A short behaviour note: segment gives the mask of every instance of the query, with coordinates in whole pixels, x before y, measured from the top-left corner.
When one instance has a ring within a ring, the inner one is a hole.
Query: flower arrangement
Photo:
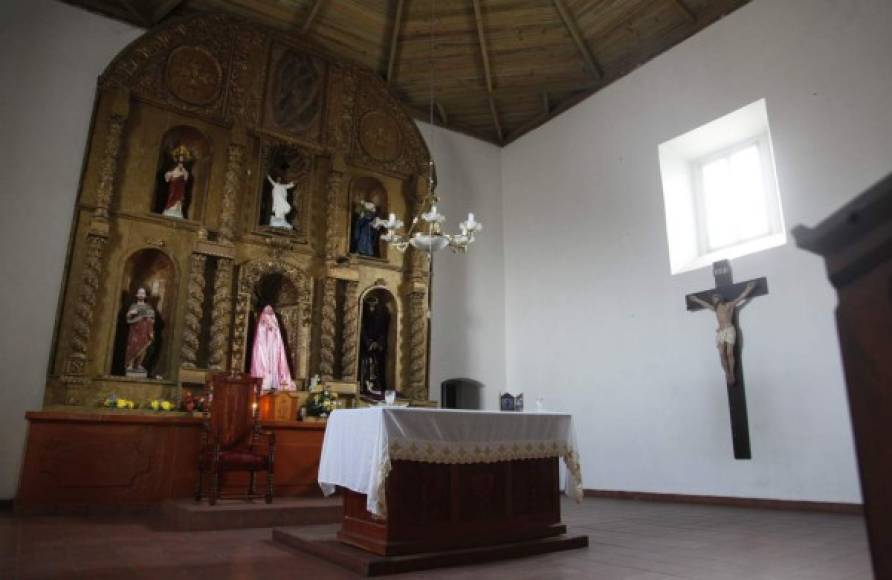
[[[308,399],[306,407],[308,416],[319,417],[326,417],[336,408],[338,395],[337,393],[332,392],[326,388],[318,392],[313,393]]]
[[[107,408],[126,409],[132,409],[136,408],[136,404],[134,401],[123,398],[119,398],[113,393],[108,397],[107,397],[103,403],[103,406]]]
[[[175,410],[175,405],[167,400],[152,400],[149,405],[152,410],[157,411],[168,411]]]
[[[195,397],[190,391],[186,390],[183,392],[181,405],[182,409],[187,412],[192,412],[194,411],[203,412],[205,409],[206,402],[204,397]]]

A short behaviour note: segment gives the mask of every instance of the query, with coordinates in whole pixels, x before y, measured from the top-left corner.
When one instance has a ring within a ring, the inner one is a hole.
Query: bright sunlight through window
[[[781,245],[786,241],[775,174],[765,101],[760,101],[661,145],[660,154],[672,274],[707,266],[716,260],[732,258]]]

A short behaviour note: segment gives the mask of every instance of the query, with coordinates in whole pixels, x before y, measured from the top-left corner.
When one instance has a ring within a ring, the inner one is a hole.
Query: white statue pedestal
[[[292,230],[293,226],[284,218],[281,218],[276,216],[272,216],[270,220],[270,226],[272,227],[285,229]]]

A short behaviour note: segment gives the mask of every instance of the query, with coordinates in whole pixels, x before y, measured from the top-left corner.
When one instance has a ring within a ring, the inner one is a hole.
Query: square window
[[[670,267],[673,274],[706,266],[717,260],[733,258],[784,244],[786,240],[772,151],[765,101],[761,100],[737,111],[660,145],[659,151],[670,256]]]

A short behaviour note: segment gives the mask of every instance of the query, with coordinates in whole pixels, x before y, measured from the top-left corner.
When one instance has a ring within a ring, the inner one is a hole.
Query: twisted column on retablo
[[[323,379],[332,379],[334,375],[336,319],[336,288],[337,280],[327,276],[323,283],[323,296],[321,318],[320,354],[319,373]]]
[[[184,330],[180,357],[182,366],[188,368],[196,368],[197,355],[200,345],[201,323],[205,293],[205,273],[206,255],[194,252],[191,256]]]
[[[357,348],[358,336],[358,281],[346,281],[345,297],[343,305],[342,332],[341,377],[343,381],[356,381]]]
[[[216,370],[224,370],[227,358],[233,308],[232,300],[233,263],[231,259],[219,258],[217,264],[217,268],[214,280],[214,289],[212,313],[209,364],[210,368]]]

